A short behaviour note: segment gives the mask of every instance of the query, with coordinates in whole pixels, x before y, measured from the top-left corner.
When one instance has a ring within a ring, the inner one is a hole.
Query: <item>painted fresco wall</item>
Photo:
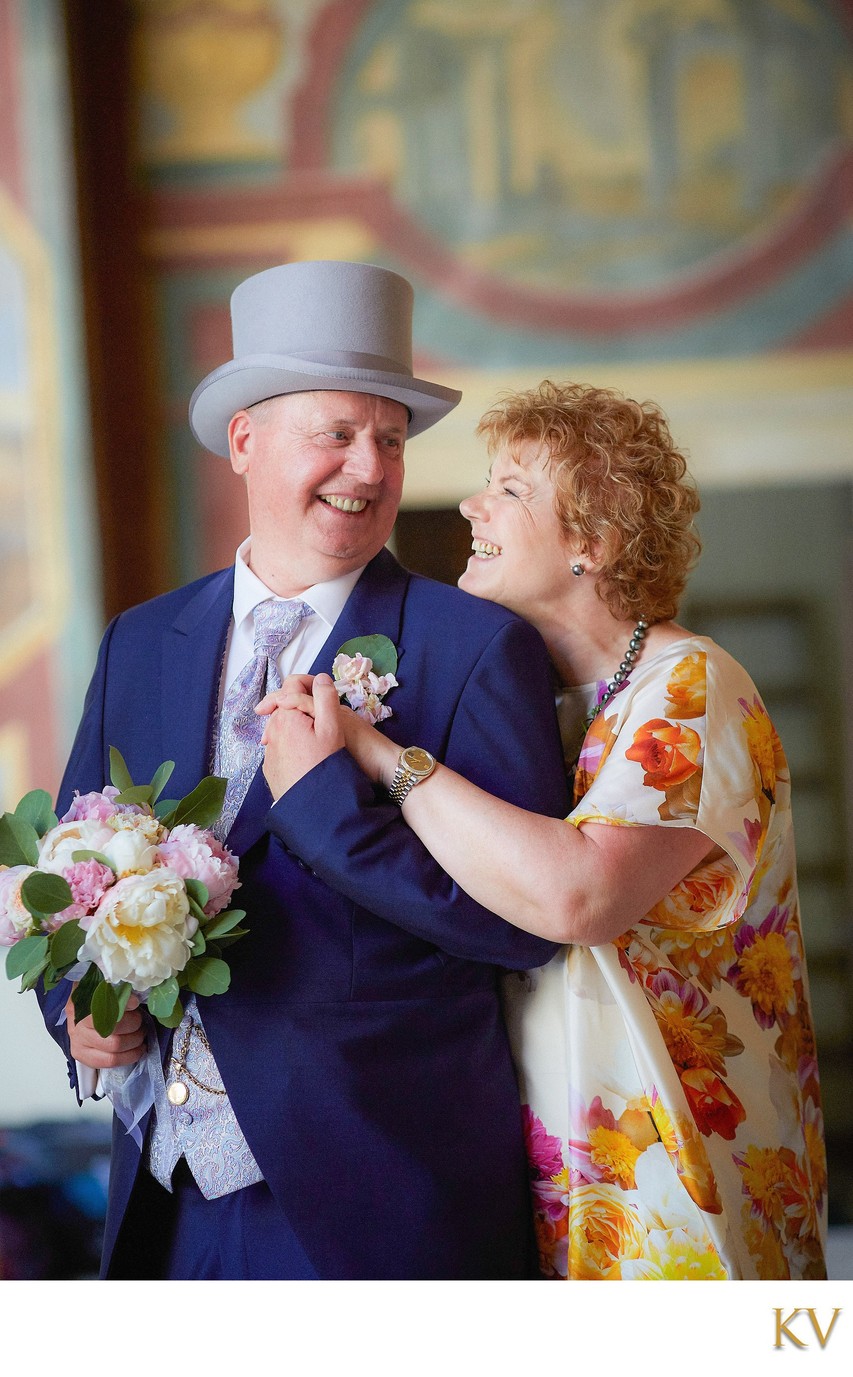
[[[97,550],[88,464],[88,440],[81,361],[81,339],[63,39],[56,0],[0,0],[0,588],[0,810],[14,807],[21,795],[34,786],[56,791],[80,711],[101,629]],[[0,1122],[68,1109],[63,1063],[44,1033],[34,998],[22,998],[0,972]],[[28,1048],[24,1060],[8,1055],[16,1047]]]
[[[482,457],[471,437],[475,420],[498,389],[556,375],[600,381],[658,397],[689,448],[699,481],[725,484],[845,476],[853,468],[847,436],[853,413],[853,6],[846,0],[290,0],[144,0],[136,5],[141,177],[147,189],[147,256],[159,286],[165,426],[182,512],[180,574],[190,574],[228,560],[246,519],[221,464],[199,458],[185,428],[186,400],[201,375],[230,355],[227,296],[242,276],[276,262],[308,257],[363,258],[398,269],[416,284],[418,365],[466,392],[459,411],[409,449],[408,505],[454,503],[481,479]]]

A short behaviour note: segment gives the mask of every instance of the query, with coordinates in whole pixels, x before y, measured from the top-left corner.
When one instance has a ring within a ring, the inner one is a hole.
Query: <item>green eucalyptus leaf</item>
[[[192,823],[201,828],[211,827],[218,819],[222,810],[228,779],[215,776],[208,776],[188,795],[178,803],[171,826]]]
[[[13,866],[21,864],[35,866],[38,861],[38,849],[39,835],[32,823],[14,813],[7,812],[0,819],[0,865]]]
[[[393,642],[386,635],[374,633],[348,640],[338,650],[337,654],[346,654],[350,656],[361,655],[372,660],[373,671],[378,675],[395,674],[398,664],[398,654]]]
[[[242,937],[248,935],[250,929],[239,927],[233,929],[228,933],[216,939],[215,948],[213,943],[209,943],[208,949],[211,953],[214,949],[225,948],[231,945]]]
[[[45,991],[47,992],[55,988],[63,977],[49,960],[45,969],[43,982]]]
[[[119,1020],[123,1017],[126,1010],[129,999],[133,991],[132,986],[129,982],[121,982],[115,987],[118,1004],[118,1016]]]
[[[185,969],[186,982],[193,993],[204,996],[223,994],[230,986],[230,971],[228,965],[220,959],[208,956],[190,959]]]
[[[36,916],[51,915],[61,911],[73,903],[73,895],[67,881],[60,875],[36,870],[25,879],[21,887],[21,898],[26,908]]]
[[[173,976],[163,981],[149,992],[147,999],[147,1006],[151,1015],[161,1021],[172,1014],[179,996],[179,987],[178,980]]]
[[[93,963],[77,985],[72,994],[72,1000],[77,1021],[87,1017],[91,1009],[91,1003],[94,992],[104,981],[104,977],[98,968]]]
[[[56,814],[53,810],[51,796],[44,790],[37,789],[29,792],[21,799],[14,811],[15,815],[27,822],[34,828],[38,836],[42,837],[48,830],[57,825],[58,821]]]
[[[23,992],[34,988],[44,971],[46,971],[50,964],[49,960],[46,956],[39,964],[28,969],[24,974],[21,982],[20,991]]]
[[[59,971],[72,965],[77,961],[79,950],[85,939],[85,934],[76,920],[70,920],[62,925],[49,939],[50,957],[53,966]]]
[[[200,956],[206,951],[207,943],[203,929],[199,926],[191,942],[191,949],[193,956]]]
[[[247,914],[243,910],[235,909],[222,912],[208,920],[205,925],[205,936],[209,940],[220,937],[233,931]]]
[[[115,797],[115,804],[129,804],[150,805],[152,800],[151,785],[130,785]]]
[[[175,766],[175,761],[165,761],[158,769],[152,779],[150,787],[151,791],[151,803],[153,804],[159,797],[173,773]]]
[[[95,1029],[101,1037],[106,1038],[112,1034],[119,1019],[119,1002],[115,987],[109,982],[104,980],[97,986],[92,995],[90,1011]]]
[[[96,850],[84,849],[72,852],[71,858],[72,862],[76,863],[94,860],[107,867],[117,874],[115,866],[104,853]]]
[[[109,751],[110,769],[110,777],[112,785],[121,791],[133,787],[133,781],[123,757],[117,748],[111,746]]]
[[[46,961],[48,954],[48,940],[46,936],[35,934],[18,941],[9,948],[6,959],[6,973],[9,980],[25,975],[28,971]]]
[[[175,1004],[170,1014],[159,1014],[155,1016],[160,1024],[165,1027],[174,1029],[179,1026],[183,1018],[184,1010],[179,999]]]
[[[194,878],[189,878],[184,881],[187,892],[190,898],[195,901],[199,908],[203,910],[210,898],[208,887],[202,882]]]
[[[155,804],[153,810],[155,815],[162,824],[169,829],[172,825],[172,818],[179,804],[178,800],[168,799],[170,800],[161,800]]]

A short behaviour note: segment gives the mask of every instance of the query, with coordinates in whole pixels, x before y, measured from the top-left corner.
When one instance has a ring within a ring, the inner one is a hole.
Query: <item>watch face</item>
[[[403,761],[406,767],[416,773],[420,774],[430,771],[435,762],[432,756],[424,749],[417,747],[409,747],[403,753]]]

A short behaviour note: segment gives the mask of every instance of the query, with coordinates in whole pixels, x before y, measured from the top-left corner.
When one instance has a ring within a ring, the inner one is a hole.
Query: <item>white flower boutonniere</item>
[[[351,708],[373,726],[393,715],[392,710],[381,701],[385,695],[399,684],[394,673],[398,663],[397,649],[389,638],[379,633],[349,640],[340,647],[333,662],[332,673],[339,696],[348,703]]]

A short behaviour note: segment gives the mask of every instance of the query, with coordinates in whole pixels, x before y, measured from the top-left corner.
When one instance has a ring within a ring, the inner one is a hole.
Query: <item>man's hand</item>
[[[273,796],[276,801],[314,767],[346,745],[342,716],[336,689],[330,676],[323,674],[315,676],[288,676],[280,690],[266,696],[255,710],[268,718],[261,741],[265,748],[263,770]]]
[[[72,1059],[97,1070],[135,1064],[143,1056],[146,1046],[146,1037],[137,995],[131,995],[125,1013],[110,1036],[105,1039],[95,1030],[91,1016],[76,1022],[73,1000],[70,996],[65,1006]]]

